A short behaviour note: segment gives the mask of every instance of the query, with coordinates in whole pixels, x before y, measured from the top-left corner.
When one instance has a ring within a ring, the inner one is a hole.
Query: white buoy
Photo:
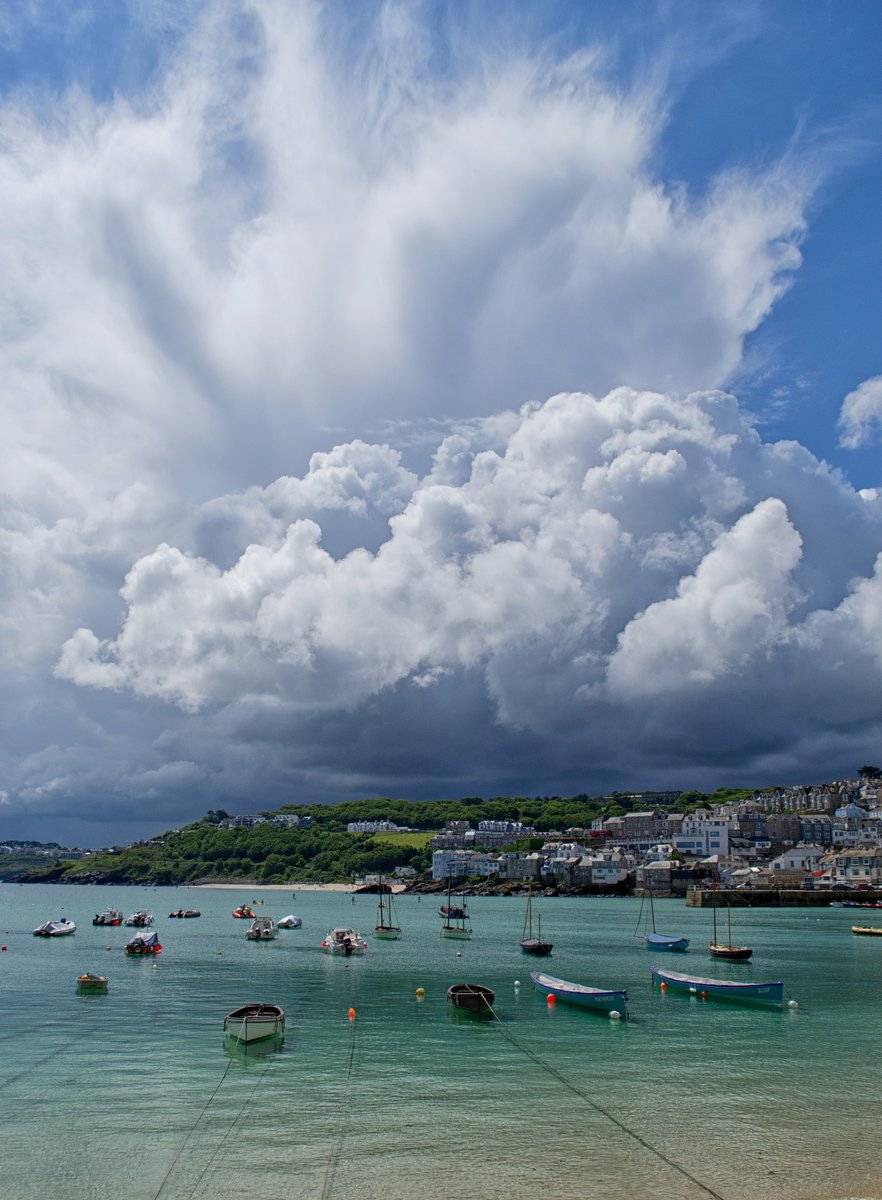
[[[797,1001],[793,999],[788,1001],[788,1008],[792,1009],[796,1009],[800,1006]]]
[[[693,986],[690,986],[689,989],[690,994],[696,994],[697,992],[697,988]]]
[[[609,1014],[610,1020],[615,1021],[620,1021],[622,1018],[622,1014],[617,1010],[611,1010]]]
[[[514,986],[516,989],[521,987],[521,981],[516,979],[514,982]]]
[[[457,957],[462,957],[462,953],[461,951],[457,951],[456,954]]]

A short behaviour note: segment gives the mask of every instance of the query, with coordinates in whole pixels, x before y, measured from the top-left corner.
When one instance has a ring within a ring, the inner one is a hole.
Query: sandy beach
[[[324,884],[292,882],[281,884],[259,884],[246,882],[236,883],[211,883],[190,885],[201,889],[214,890],[261,892],[332,892],[351,893],[354,885],[347,883],[332,883]],[[398,894],[406,890],[405,884],[398,883],[390,885],[393,894]]]

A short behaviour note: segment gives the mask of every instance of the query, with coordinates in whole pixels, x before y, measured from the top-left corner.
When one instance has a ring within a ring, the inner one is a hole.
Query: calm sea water
[[[543,900],[543,929],[556,945],[546,969],[563,977],[630,990],[632,1020],[621,1024],[560,1005],[551,1012],[528,980],[537,963],[518,952],[523,902],[491,898],[472,900],[473,941],[441,940],[435,899],[399,899],[400,943],[372,941],[366,957],[347,961],[322,955],[318,942],[334,924],[351,924],[368,934],[375,921],[375,898],[322,893],[264,893],[261,914],[302,914],[304,925],[266,944],[249,943],[230,909],[250,892],[0,885],[0,1014],[0,1194],[4,1200],[185,1200],[273,1200],[473,1197],[477,1200],[604,1197],[696,1200],[708,1194],[586,1102],[586,1096],[725,1200],[792,1200],[882,1196],[878,1049],[882,1027],[882,941],[852,937],[850,910],[755,910],[739,915],[737,934],[756,948],[754,965],[712,963],[706,954],[709,914],[672,901],[658,904],[658,928],[691,936],[694,949],[683,956],[652,955],[633,937],[637,900]],[[652,962],[733,978],[783,978],[801,1008],[780,1013],[660,994],[647,984]],[[281,1003],[287,1011],[288,1033],[280,1054],[229,1057],[222,1042],[224,1013],[252,998]],[[151,908],[165,949],[156,961],[130,960],[122,953],[128,930],[92,928],[91,916],[108,905]],[[496,989],[501,1027],[448,1012],[445,988],[458,980],[482,981]],[[33,939],[33,926],[63,913],[78,921],[73,938]],[[77,996],[74,977],[86,969],[110,975],[108,995]],[[168,921],[166,913],[182,905],[202,909],[200,920]]]

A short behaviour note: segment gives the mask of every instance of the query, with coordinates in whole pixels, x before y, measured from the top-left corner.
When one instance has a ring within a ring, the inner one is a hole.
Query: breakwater
[[[686,906],[697,907],[730,906],[735,907],[807,907],[814,906],[827,907],[833,902],[882,902],[882,889],[869,889],[858,891],[848,888],[803,889],[799,888],[749,888],[730,889],[718,888],[710,889],[694,888],[687,891]]]

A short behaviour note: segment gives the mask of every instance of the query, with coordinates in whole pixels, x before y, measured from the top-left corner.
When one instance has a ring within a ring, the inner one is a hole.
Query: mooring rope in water
[[[195,1197],[213,1162],[226,1143],[231,1133],[238,1123],[246,1109],[251,1102],[259,1086],[262,1082],[272,1064],[270,1060],[258,1076],[251,1090],[227,1129],[220,1143],[212,1152],[190,1194],[190,1200]]]
[[[320,1200],[328,1200],[332,1192],[339,1160],[345,1142],[352,1092],[352,1080],[356,1046],[356,1020],[350,1019],[351,1037],[343,1099],[340,1114],[340,1128],[336,1139],[330,1149],[320,1196]]]
[[[163,1178],[152,1200],[158,1200],[166,1184],[181,1156],[189,1143],[192,1136],[213,1101],[219,1092],[233,1064],[234,1059],[230,1058],[216,1086],[202,1107],[195,1121],[188,1131],[183,1143],[179,1148]]]
[[[501,1019],[491,1004],[484,997],[484,1001],[493,1017],[496,1025],[510,1042],[527,1057],[611,1123],[653,1155],[714,1200],[724,1200],[720,1193],[691,1174],[689,1170],[671,1158],[593,1099],[585,1091],[551,1064],[516,1038]]]

